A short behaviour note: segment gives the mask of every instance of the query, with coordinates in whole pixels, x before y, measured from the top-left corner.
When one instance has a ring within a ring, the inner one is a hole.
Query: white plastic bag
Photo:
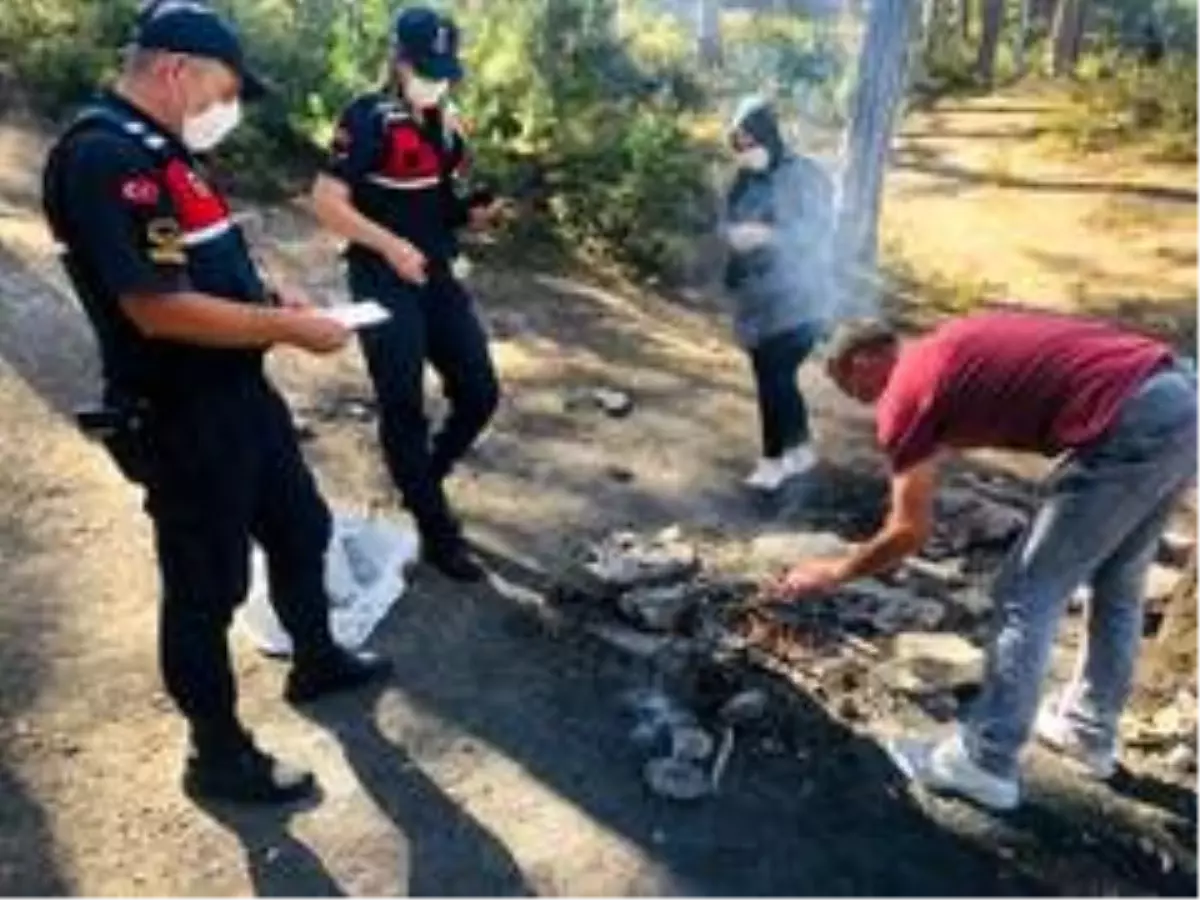
[[[419,545],[417,536],[411,527],[383,519],[354,516],[336,516],[330,545],[325,558],[325,583],[330,602],[331,629],[338,644],[348,649],[360,648],[391,607],[406,589],[405,570],[418,557]],[[279,621],[270,602],[266,562],[260,549],[255,548],[252,563],[252,582],[248,598],[238,613],[238,624],[260,651],[272,656],[287,656],[292,652],[291,640]]]

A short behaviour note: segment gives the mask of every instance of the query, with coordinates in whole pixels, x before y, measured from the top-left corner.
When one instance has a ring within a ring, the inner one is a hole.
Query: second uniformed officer
[[[338,649],[330,634],[322,565],[331,530],[330,515],[301,456],[289,412],[263,373],[264,351],[282,343],[320,354],[338,350],[350,337],[341,326],[305,307],[299,295],[272,304],[226,203],[205,181],[192,154],[213,148],[239,123],[241,97],[261,91],[260,83],[245,69],[240,44],[228,24],[199,4],[168,0],[146,11],[119,82],[77,117],[51,151],[45,174],[44,203],[73,284],[98,336],[105,379],[105,407],[80,422],[102,438],[123,472],[145,489],[147,510],[153,521],[162,583],[160,654],[166,688],[190,724],[191,750],[183,785],[194,796],[281,803],[312,793],[313,776],[281,765],[257,747],[239,723],[226,635],[235,609],[247,591],[251,539],[261,545],[267,557],[272,601],[296,648],[284,696],[297,703],[361,685],[387,672],[386,661]]]
[[[461,198],[454,183],[466,163],[466,144],[445,99],[449,86],[461,77],[455,24],[430,9],[415,7],[400,12],[395,23],[391,86],[353,101],[341,118],[329,164],[313,188],[314,207],[323,223],[351,242],[347,255],[351,293],[357,299],[373,299],[389,308],[391,321],[360,336],[362,347],[381,405],[381,441],[389,469],[420,529],[424,558],[447,576],[466,581],[479,579],[483,572],[469,554],[443,489],[443,481],[488,423],[498,402],[498,387],[486,336],[471,299],[459,280],[457,231],[468,224],[482,228],[491,217],[494,204],[484,193]],[[426,360],[438,372],[451,410],[440,432],[431,441],[422,396]]]

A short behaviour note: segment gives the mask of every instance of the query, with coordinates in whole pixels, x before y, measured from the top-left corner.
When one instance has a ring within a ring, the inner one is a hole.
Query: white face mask
[[[419,109],[431,108],[440,104],[447,94],[449,89],[449,82],[444,80],[431,80],[423,78],[414,74],[408,78],[405,88],[406,97],[413,105]]]
[[[185,118],[182,128],[182,140],[191,151],[204,152],[211,149],[223,141],[241,123],[242,113],[239,99],[230,101],[213,103],[202,113]]]
[[[739,166],[745,169],[753,171],[765,171],[770,165],[770,153],[765,147],[755,146],[737,152],[737,161]]]

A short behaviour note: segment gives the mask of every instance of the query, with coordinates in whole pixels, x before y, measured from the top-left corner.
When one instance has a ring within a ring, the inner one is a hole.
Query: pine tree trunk
[[[1073,73],[1081,51],[1087,7],[1087,0],[1060,0],[1056,12],[1051,42],[1051,71],[1054,76],[1059,77]]]
[[[1019,20],[1018,31],[1014,53],[1014,66],[1018,75],[1024,75],[1026,70],[1026,52],[1031,33],[1033,13],[1033,0],[1020,0]]]
[[[924,51],[928,52],[935,48],[942,37],[952,10],[949,0],[923,0],[921,20],[921,41]]]
[[[697,54],[702,65],[710,67],[720,64],[722,52],[720,29],[720,14],[721,4],[720,0],[697,0]]]
[[[969,40],[971,29],[972,12],[971,8],[973,0],[957,0],[958,19],[961,36],[964,41]]]
[[[1032,0],[1031,7],[1031,15],[1032,21],[1045,27],[1048,31],[1050,26],[1054,20],[1057,12],[1058,0]]]
[[[849,270],[843,275],[852,275],[854,271],[874,272],[878,248],[878,228],[884,178],[895,121],[904,96],[910,32],[913,20],[908,0],[875,0],[871,7],[859,58],[859,76],[852,102],[851,119],[847,141],[847,164],[844,172],[838,221],[837,238],[840,263]]]
[[[977,62],[977,73],[984,84],[990,86],[994,81],[996,59],[1003,22],[1005,9],[1005,0],[983,0],[981,15],[981,36]]]

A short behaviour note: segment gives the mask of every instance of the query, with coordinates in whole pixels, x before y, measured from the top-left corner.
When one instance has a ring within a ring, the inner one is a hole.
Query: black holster
[[[153,442],[149,426],[150,408],[147,402],[139,400],[123,400],[115,402],[107,402],[100,406],[76,410],[75,414],[77,425],[84,436],[102,444],[124,477],[132,483],[146,485],[150,478],[154,456]]]

